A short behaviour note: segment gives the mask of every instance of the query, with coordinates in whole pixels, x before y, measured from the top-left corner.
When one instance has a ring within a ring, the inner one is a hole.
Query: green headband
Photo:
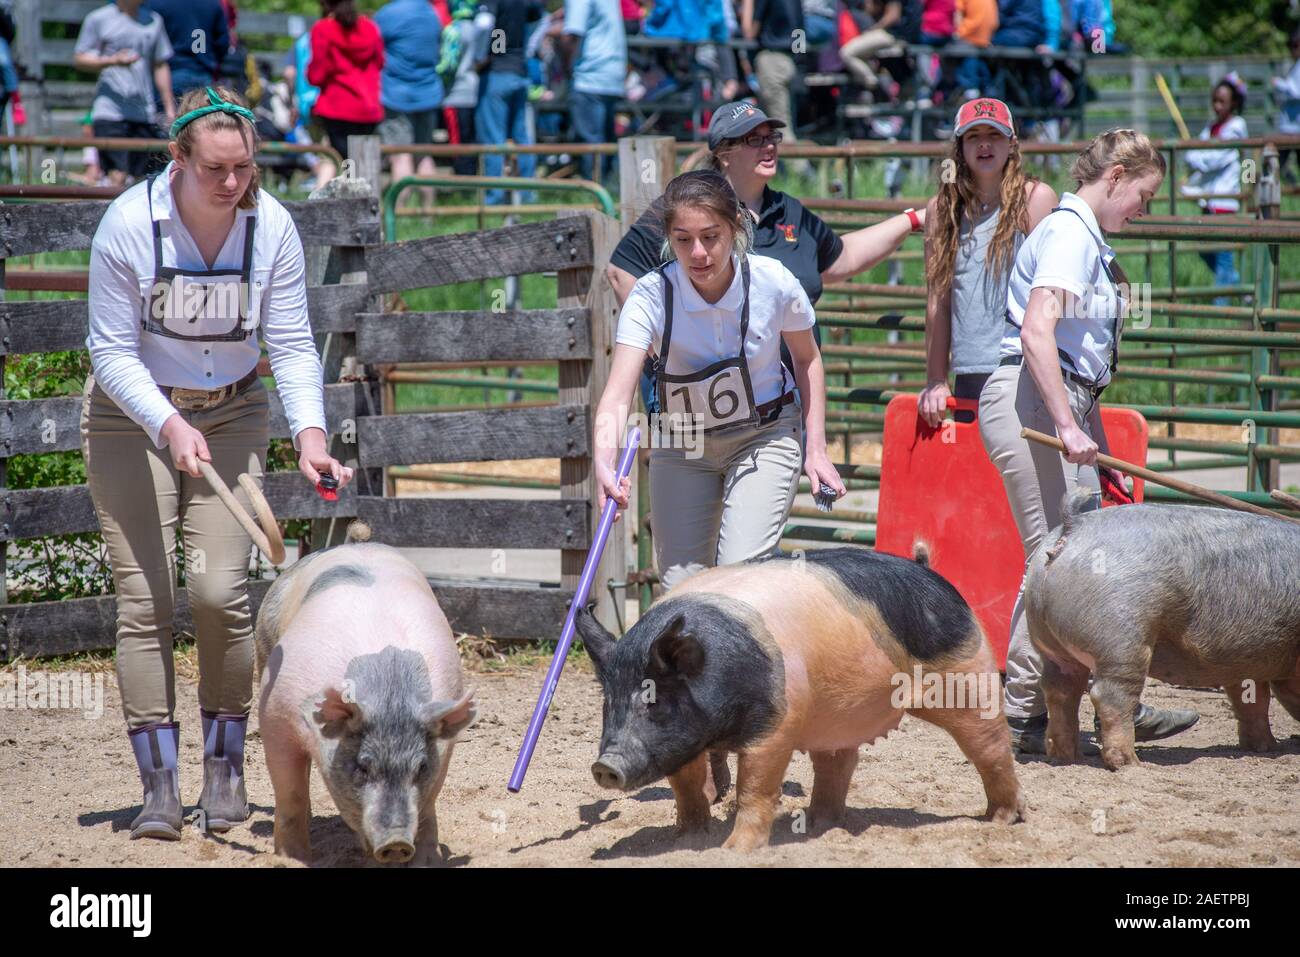
[[[174,139],[184,127],[196,119],[208,114],[219,111],[242,117],[255,126],[256,118],[252,111],[235,103],[225,101],[210,87],[205,87],[210,104],[193,110],[177,118],[173,123],[170,129],[170,136]]]

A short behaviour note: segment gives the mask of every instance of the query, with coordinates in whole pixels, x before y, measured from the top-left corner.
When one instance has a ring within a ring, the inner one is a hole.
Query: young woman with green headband
[[[303,248],[291,217],[278,200],[258,189],[255,118],[240,97],[223,87],[187,92],[171,128],[170,163],[162,172],[125,191],[109,206],[93,239],[90,265],[88,346],[94,371],[86,383],[80,427],[89,488],[102,529],[117,592],[117,675],[130,740],[144,787],[144,808],[131,824],[131,836],[179,839],[183,811],[177,774],[178,743],[172,651],[177,528],[185,535],[186,585],[197,640],[200,676],[198,693],[204,742],[204,783],[198,804],[205,826],[220,831],[248,818],[243,772],[244,733],[252,696],[253,624],[246,588],[251,540],[203,478],[197,462],[208,461],[246,507],[250,505],[236,478],[246,472],[261,479],[269,438],[269,395],[256,371],[261,330],[304,477],[313,484],[328,473],[345,486],[353,473],[327,453],[322,371],[308,319]]]

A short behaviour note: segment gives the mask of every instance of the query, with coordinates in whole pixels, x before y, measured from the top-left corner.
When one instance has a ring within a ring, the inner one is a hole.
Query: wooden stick
[[[1228,509],[1248,512],[1298,524],[1300,519],[1280,514],[1261,507],[1146,468],[1099,452],[1096,459],[1099,464],[1212,503]],[[1020,434],[1024,438],[1051,447],[1060,452],[1065,453],[1064,445],[1059,438],[1023,427]]]
[[[1192,138],[1179,109],[1162,74],[1158,72],[1155,75],[1155,81],[1159,91],[1183,139],[1188,140]]]
[[[1300,499],[1281,490],[1274,489],[1270,492],[1270,496],[1276,501],[1293,509],[1300,510]]]
[[[199,459],[198,464],[200,470],[218,496],[273,565],[280,565],[285,561],[286,553],[282,537],[278,524],[268,503],[253,479],[247,473],[239,475],[239,482],[248,495],[261,523],[260,527],[236,499],[210,463]]]

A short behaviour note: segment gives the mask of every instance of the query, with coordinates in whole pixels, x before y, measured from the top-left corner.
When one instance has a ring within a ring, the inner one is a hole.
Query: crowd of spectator
[[[330,145],[346,161],[351,134],[377,133],[385,144],[608,143],[635,129],[638,118],[654,112],[685,117],[686,135],[701,136],[710,105],[752,96],[769,116],[784,122],[787,143],[826,115],[825,103],[806,104],[812,95],[872,106],[864,135],[897,135],[903,123],[903,104],[930,107],[941,117],[962,100],[991,95],[1018,108],[1021,116],[1065,115],[1084,93],[1062,51],[1119,52],[1110,0],[653,0],[647,7],[637,0],[394,0],[363,7],[355,0],[320,0],[320,18],[296,40],[274,72],[253,58],[239,36],[235,0],[113,0],[87,15],[76,42],[75,64],[99,77],[85,125],[97,137],[159,137],[174,117],[174,104],[185,90],[217,81],[236,88],[255,105],[265,139]],[[87,154],[89,180],[121,183],[140,176],[150,161],[148,154],[103,148]],[[18,89],[7,42],[14,34],[0,2],[0,98]],[[395,178],[434,171],[428,155],[393,154],[390,171]],[[337,173],[328,150],[282,161],[308,165],[317,184]],[[609,183],[613,165],[582,152],[573,158],[577,174]],[[524,151],[513,156],[514,173],[534,176],[539,157]],[[488,176],[503,173],[505,157],[489,153],[483,164]],[[457,158],[455,172],[478,173],[477,156]],[[1293,79],[1277,84],[1276,96],[1300,100]],[[505,190],[490,190],[485,202],[504,202]],[[672,97],[706,109],[673,109]],[[1298,111],[1282,104],[1287,123]]]

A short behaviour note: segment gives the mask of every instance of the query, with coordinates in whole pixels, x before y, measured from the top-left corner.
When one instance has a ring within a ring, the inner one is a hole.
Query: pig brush
[[[286,555],[282,534],[269,504],[251,476],[246,473],[239,475],[238,482],[247,494],[257,516],[256,522],[238,501],[210,463],[199,458],[198,467],[217,495],[252,539],[255,545],[265,554],[273,566],[284,562]]]
[[[607,498],[575,592],[569,606],[561,635],[507,786],[511,794],[519,792],[559,680],[575,631],[576,614],[585,603],[618,508],[618,503],[611,498]],[[628,433],[624,449],[617,468],[615,484],[619,486],[630,473],[640,439],[640,429],[635,427]]]

